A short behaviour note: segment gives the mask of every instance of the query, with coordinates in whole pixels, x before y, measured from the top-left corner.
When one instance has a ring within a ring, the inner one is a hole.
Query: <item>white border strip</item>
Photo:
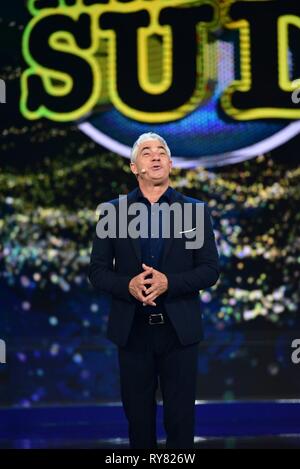
[[[199,159],[188,159],[183,157],[171,156],[175,167],[184,168],[191,168],[201,166],[208,168],[238,163],[252,158],[269,151],[285,143],[300,133],[300,122],[299,120],[278,131],[276,134],[248,147],[231,152],[227,152],[223,154],[199,157]],[[119,142],[108,136],[99,130],[90,123],[84,122],[78,125],[79,129],[97,143],[111,151],[129,159],[130,157],[131,149],[130,147]]]

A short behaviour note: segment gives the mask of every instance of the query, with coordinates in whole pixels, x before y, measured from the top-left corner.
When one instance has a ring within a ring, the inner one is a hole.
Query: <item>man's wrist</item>
[[[169,281],[167,276],[165,275],[167,274],[164,274],[166,285],[166,292],[168,289],[169,285]]]

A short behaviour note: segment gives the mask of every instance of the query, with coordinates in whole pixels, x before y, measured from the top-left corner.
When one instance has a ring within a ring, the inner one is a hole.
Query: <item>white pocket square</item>
[[[178,232],[180,233],[178,234],[182,234],[194,231],[196,230],[196,227],[193,228],[188,230]]]

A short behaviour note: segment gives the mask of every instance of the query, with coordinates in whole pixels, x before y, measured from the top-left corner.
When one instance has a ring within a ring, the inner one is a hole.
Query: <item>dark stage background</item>
[[[30,120],[20,112],[21,76],[28,66],[22,50],[22,36],[31,16],[24,1],[11,0],[0,6],[0,76],[7,84],[6,104],[0,104],[0,234],[0,338],[6,341],[7,351],[6,364],[0,364],[0,405],[23,407],[59,404],[87,404],[120,401],[116,348],[105,337],[110,298],[100,297],[87,282],[87,271],[96,218],[95,209],[99,203],[129,192],[135,187],[135,179],[131,173],[127,159],[95,142],[78,127],[78,121],[60,122],[44,118]],[[300,245],[299,228],[300,178],[299,155],[300,137],[296,135],[290,140],[271,149],[259,152],[250,159],[229,164],[225,160],[218,166],[203,164],[173,169],[172,186],[186,194],[206,201],[211,211],[221,261],[222,273],[217,285],[201,294],[206,334],[199,356],[199,375],[197,396],[198,400],[281,399],[297,399],[300,391],[300,365],[292,362],[292,340],[300,337],[299,304]],[[221,154],[222,143],[244,137],[248,127],[240,127],[236,135],[221,129],[221,124],[235,125],[228,117],[223,119],[219,116],[219,121],[203,120],[203,125],[212,126],[202,141],[206,151],[201,153],[201,137],[198,143],[199,155],[209,155],[208,141],[216,140]],[[179,128],[180,142],[176,141],[176,120],[174,125],[160,129],[159,125],[144,124],[135,130],[156,130],[164,136],[175,154],[195,160],[197,148],[189,149],[189,138]],[[247,145],[252,145],[254,125],[271,125],[273,133],[290,123],[284,119],[253,121]],[[128,146],[135,140],[128,116],[128,140],[121,141]],[[117,118],[115,133],[126,134],[125,123]],[[101,118],[109,107],[106,103],[96,115]],[[187,153],[183,155],[185,137]]]

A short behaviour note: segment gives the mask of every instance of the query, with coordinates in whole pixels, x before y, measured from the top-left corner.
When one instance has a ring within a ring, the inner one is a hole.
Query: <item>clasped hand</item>
[[[142,302],[144,306],[147,305],[156,306],[155,299],[162,294],[168,289],[168,280],[165,274],[157,270],[152,267],[147,266],[146,264],[142,264],[144,271],[140,274],[132,278],[129,284],[129,291],[138,301]]]

